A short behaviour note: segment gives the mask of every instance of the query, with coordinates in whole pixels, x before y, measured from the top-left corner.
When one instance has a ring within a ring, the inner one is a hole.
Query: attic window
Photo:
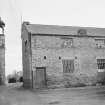
[[[87,30],[85,29],[79,29],[77,32],[78,35],[87,35]]]

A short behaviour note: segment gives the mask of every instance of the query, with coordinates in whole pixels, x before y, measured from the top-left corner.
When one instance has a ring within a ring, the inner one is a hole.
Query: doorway
[[[35,88],[45,88],[47,86],[46,73],[46,67],[36,67],[36,71],[33,72],[35,72],[34,75],[33,80],[34,78],[33,82],[34,81]]]

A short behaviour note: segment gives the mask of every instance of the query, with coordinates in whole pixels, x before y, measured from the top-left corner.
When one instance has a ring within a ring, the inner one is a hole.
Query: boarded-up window
[[[98,70],[99,69],[105,69],[105,59],[97,59]]]
[[[74,60],[72,59],[70,60],[62,60],[63,66],[63,72],[66,73],[73,73],[74,71]]]

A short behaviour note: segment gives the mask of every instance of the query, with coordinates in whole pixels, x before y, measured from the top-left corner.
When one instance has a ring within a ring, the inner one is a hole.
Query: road
[[[73,88],[64,88],[56,89],[40,90],[30,90],[24,89],[21,87],[15,84],[16,85],[0,86],[0,105],[105,105],[105,86],[89,87]]]

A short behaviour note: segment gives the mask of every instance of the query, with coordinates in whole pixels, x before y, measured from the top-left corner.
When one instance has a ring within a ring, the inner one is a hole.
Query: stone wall
[[[25,47],[25,43],[26,42],[22,41],[22,45],[23,47],[22,48],[23,52],[22,56],[23,54],[23,78],[24,84],[23,84],[25,88],[30,88],[32,84],[32,81],[31,83],[32,79],[31,81],[31,75],[30,64],[31,66],[30,58],[29,54],[28,43],[27,44]]]
[[[97,73],[97,63],[96,59],[97,57],[101,57],[105,58],[105,49],[100,49],[96,48],[95,39],[94,41],[95,37],[82,37],[58,36],[32,36],[31,42],[32,50],[32,70],[35,71],[35,67],[46,67],[47,73],[48,76],[52,75],[58,77],[63,77],[63,69],[62,60],[65,59],[74,59],[74,63],[75,69],[73,73],[72,74],[76,76],[77,74],[77,76],[81,75],[85,75],[89,78],[94,77],[96,77]],[[73,40],[71,45],[71,42],[65,44],[66,41],[71,41],[72,38]],[[61,59],[58,58],[60,57]]]

